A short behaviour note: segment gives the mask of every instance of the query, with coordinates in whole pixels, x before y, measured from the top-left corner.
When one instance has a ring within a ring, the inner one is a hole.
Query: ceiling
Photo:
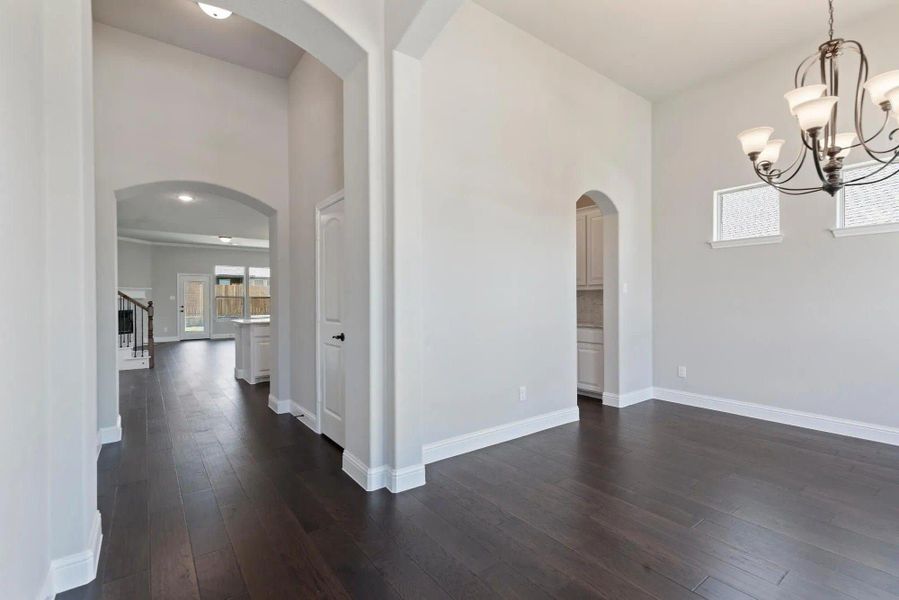
[[[233,237],[232,244],[242,247],[268,248],[269,220],[267,216],[234,200],[206,192],[199,193],[192,190],[193,201],[185,203],[177,199],[177,192],[148,191],[117,202],[118,236],[154,242],[205,244],[220,247],[225,245],[218,239],[219,234]]]
[[[219,20],[206,16],[193,0],[93,0],[93,16],[95,21],[218,59],[282,78],[287,78],[303,54],[303,50],[291,42],[270,30],[235,14],[227,19]]]
[[[625,87],[651,100],[657,100],[761,59],[783,48],[817,37],[825,38],[827,31],[827,0],[475,0],[483,7]],[[837,36],[841,24],[869,15],[878,9],[896,5],[896,0],[836,0]]]

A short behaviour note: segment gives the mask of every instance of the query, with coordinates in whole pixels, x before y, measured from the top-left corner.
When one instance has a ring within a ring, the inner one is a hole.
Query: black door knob
[[[340,334],[332,336],[332,339],[335,339],[341,341],[345,341],[345,335],[344,333],[340,333]]]

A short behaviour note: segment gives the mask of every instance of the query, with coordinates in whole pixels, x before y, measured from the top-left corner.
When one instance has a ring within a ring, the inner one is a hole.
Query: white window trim
[[[781,234],[778,235],[753,237],[728,240],[714,240],[708,242],[711,247],[716,249],[725,248],[749,246],[761,245],[778,244],[782,242],[785,237]]]
[[[709,246],[714,249],[762,245],[777,244],[782,242],[784,238],[782,233],[775,235],[744,238],[725,240],[720,240],[720,212],[721,208],[720,195],[767,185],[763,181],[754,183],[717,190],[713,191],[713,239],[708,242]],[[780,213],[780,204],[778,200],[778,213]],[[780,214],[778,220],[780,222]]]
[[[899,233],[899,222],[855,226],[849,227],[845,226],[845,187],[837,195],[835,204],[836,206],[835,227],[830,230],[835,238],[888,233]],[[845,166],[847,170],[880,164],[876,161],[868,161]]]

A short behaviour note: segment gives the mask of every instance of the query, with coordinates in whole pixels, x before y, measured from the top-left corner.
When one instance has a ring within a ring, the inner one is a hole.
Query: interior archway
[[[578,204],[591,203],[599,209],[603,217],[603,308],[602,312],[603,336],[603,387],[602,398],[604,403],[613,406],[618,406],[621,379],[620,372],[620,335],[621,325],[620,321],[619,256],[619,211],[612,199],[606,194],[597,190],[590,190],[584,194]]]

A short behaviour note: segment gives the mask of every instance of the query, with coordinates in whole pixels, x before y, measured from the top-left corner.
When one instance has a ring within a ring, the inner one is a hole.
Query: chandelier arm
[[[791,166],[786,169],[770,173],[772,179],[778,179],[787,174],[790,170],[796,168],[786,179],[776,181],[779,186],[789,182],[798,175],[807,157],[808,151],[806,148],[802,148],[799,154]]]
[[[872,137],[866,137],[863,130],[862,117],[864,102],[866,95],[864,85],[868,72],[868,61],[861,44],[854,40],[848,40],[845,45],[859,53],[860,59],[860,66],[857,81],[856,100],[854,125],[859,142],[852,147],[862,147],[872,159],[885,165],[892,163],[896,158],[896,154],[899,150],[899,144],[886,150],[877,150],[869,146],[869,143],[879,136],[885,129],[889,121],[890,115],[888,111],[884,111],[885,117],[883,126]],[[881,158],[879,154],[894,154],[887,162]]]
[[[819,57],[819,53],[817,52],[808,56],[800,63],[795,72],[794,77],[794,84],[796,88],[804,86],[808,72],[812,65]]]
[[[820,188],[790,188],[782,187],[782,183],[775,183],[765,174],[759,170],[757,165],[754,165],[754,171],[760,180],[783,193],[791,195],[798,195],[811,193],[822,190]]]
[[[874,171],[857,178],[844,182],[844,186],[855,186],[869,184],[878,183],[890,178],[898,173],[899,173],[899,165],[895,165],[892,161],[884,164]],[[897,166],[897,170],[881,178],[874,180],[868,180],[868,179],[884,170],[891,165],[893,166]],[[892,156],[894,161],[899,156],[899,150]]]
[[[817,137],[813,137],[812,140],[814,145],[813,152],[813,162],[818,176],[822,183],[827,183],[827,178],[822,168],[821,164],[821,160],[818,148],[819,142]]]
[[[885,131],[889,123],[890,115],[888,111],[884,111],[885,118],[883,123],[876,133],[869,137],[864,141],[870,142],[876,138]],[[862,146],[861,140],[860,141],[852,145],[848,148],[854,149]],[[857,130],[856,132],[857,134],[862,133]],[[862,140],[861,135],[857,139]],[[893,152],[891,151],[887,151],[882,153]]]

